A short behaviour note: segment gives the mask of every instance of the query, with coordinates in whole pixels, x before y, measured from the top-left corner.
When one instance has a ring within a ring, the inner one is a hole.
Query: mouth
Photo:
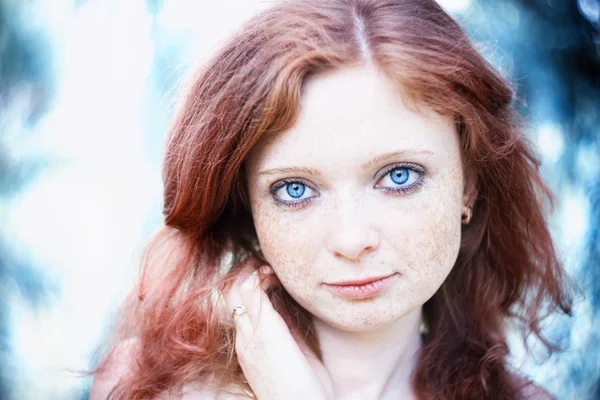
[[[361,279],[336,283],[326,283],[325,285],[336,294],[349,299],[362,299],[374,297],[380,293],[391,284],[396,274],[386,276]]]

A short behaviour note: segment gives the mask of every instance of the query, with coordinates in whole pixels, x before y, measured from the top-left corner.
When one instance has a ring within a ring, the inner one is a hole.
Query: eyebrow
[[[403,151],[395,151],[378,155],[369,160],[361,165],[362,170],[368,169],[374,165],[383,161],[394,158],[421,156],[423,155],[432,156],[434,153],[428,150],[405,150]],[[316,176],[321,176],[321,173],[317,170],[305,167],[284,167],[265,170],[259,172],[258,176],[292,173],[306,174]]]
[[[364,170],[368,169],[374,165],[383,161],[394,158],[412,157],[425,155],[430,156],[434,154],[432,151],[426,150],[405,150],[403,151],[395,151],[388,153],[381,154],[374,157],[370,160],[362,164],[361,167]]]

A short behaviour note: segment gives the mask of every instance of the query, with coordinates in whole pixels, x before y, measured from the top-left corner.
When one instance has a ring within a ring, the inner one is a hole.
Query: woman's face
[[[292,128],[276,136],[266,137],[253,149],[246,164],[252,213],[262,252],[289,294],[315,317],[338,328],[355,331],[372,329],[393,322],[422,306],[440,287],[456,261],[461,235],[461,212],[467,200],[457,132],[451,118],[441,116],[423,108],[420,113],[411,111],[404,106],[399,88],[378,69],[366,66],[325,73],[312,78],[307,84],[298,121]],[[385,289],[365,298],[354,298],[338,292],[330,284],[389,276]]]

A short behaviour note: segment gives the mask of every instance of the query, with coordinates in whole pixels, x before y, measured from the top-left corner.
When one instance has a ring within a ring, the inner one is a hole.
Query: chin
[[[319,319],[320,322],[339,330],[349,332],[353,332],[357,333],[364,332],[372,332],[387,327],[399,319],[396,318],[392,319],[374,315],[370,315],[362,317],[356,316],[340,317],[339,315],[334,318],[328,318],[314,317]]]
[[[415,306],[411,308],[409,304],[390,304],[389,299],[386,303],[382,297],[380,304],[372,301],[353,302],[352,304],[345,304],[338,307],[339,311],[331,310],[315,313],[309,310],[313,316],[321,322],[340,330],[351,332],[367,332],[389,327],[419,307]]]
[[[388,327],[398,319],[389,320],[391,319],[371,318],[369,319],[358,320],[350,321],[343,321],[340,324],[339,329],[350,332],[370,332],[379,330]]]

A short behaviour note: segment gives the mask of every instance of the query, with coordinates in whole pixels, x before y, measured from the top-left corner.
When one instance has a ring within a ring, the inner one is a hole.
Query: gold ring
[[[238,305],[234,307],[232,311],[232,318],[236,318],[234,317],[237,316],[244,314],[246,311],[246,309],[244,305]]]

